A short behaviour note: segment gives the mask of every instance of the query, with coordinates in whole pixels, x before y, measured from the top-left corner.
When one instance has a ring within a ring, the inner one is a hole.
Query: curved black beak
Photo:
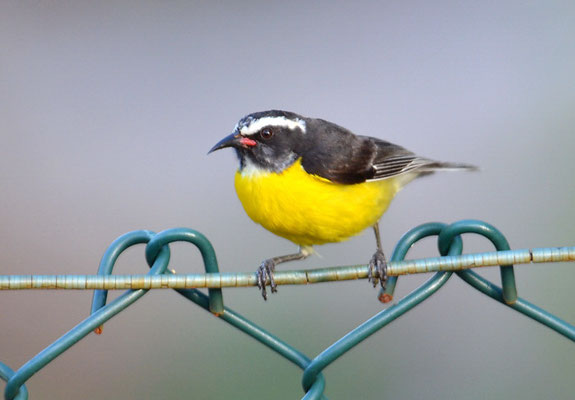
[[[208,154],[209,154],[217,150],[222,149],[228,147],[238,147],[242,144],[240,144],[241,135],[238,133],[232,133],[221,140],[209,150]]]

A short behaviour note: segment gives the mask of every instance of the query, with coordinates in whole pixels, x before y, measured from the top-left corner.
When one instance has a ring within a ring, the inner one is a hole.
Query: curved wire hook
[[[123,252],[134,245],[147,243],[151,241],[155,235],[155,232],[147,230],[140,230],[127,233],[119,237],[112,242],[105,252],[100,262],[97,274],[104,276],[111,275],[117,260]],[[108,290],[99,289],[94,291],[90,314],[93,314],[104,306],[107,300]],[[164,273],[167,268],[170,256],[169,249],[166,247],[165,263],[162,263],[162,268],[158,269],[158,274]],[[95,334],[101,334],[103,329],[103,325],[95,328]]]
[[[0,378],[6,382],[7,382],[12,378],[15,373],[9,366],[1,362],[0,363]],[[26,385],[21,385],[17,394],[14,400],[28,400],[29,395],[28,394],[28,390]]]
[[[106,295],[102,292],[98,295],[94,294],[92,313],[85,319],[35,356],[18,369],[8,381],[4,392],[6,400],[16,399],[24,383],[32,376],[95,329],[102,326],[108,320],[132,304],[148,292],[146,288],[136,290],[128,290],[105,306]],[[152,233],[148,231],[136,231],[124,235],[114,241],[105,253],[100,266],[102,272],[111,271],[121,252],[133,245],[149,241]],[[148,274],[152,275],[165,273],[169,260],[169,250],[167,246],[162,248]]]
[[[438,247],[441,253],[449,246],[454,237],[458,236],[464,233],[476,233],[485,237],[490,240],[498,251],[503,250],[510,250],[509,243],[503,234],[496,228],[492,225],[482,221],[470,219],[468,220],[461,220],[449,225],[443,229],[438,238]],[[503,290],[502,295],[506,304],[512,304],[516,302],[518,297],[514,273],[513,265],[500,266],[500,271]]]
[[[467,283],[476,289],[490,297],[546,326],[573,341],[575,341],[575,326],[570,324],[539,307],[517,296],[513,270],[508,266],[501,267],[502,287],[499,287],[473,271],[469,270],[457,271],[456,274]],[[462,220],[445,227],[439,236],[438,243],[440,250],[444,248],[449,241],[463,233],[476,233],[486,237],[493,243],[498,250],[508,250],[509,246],[507,241],[501,233],[496,228],[489,224],[481,221],[473,220]],[[510,301],[515,295],[515,299],[512,303]]]
[[[313,359],[304,372],[302,380],[302,386],[308,392],[314,383],[319,373],[326,367],[346,352],[371,335],[428,298],[443,286],[451,276],[452,272],[437,272],[422,285],[402,299],[396,304],[380,312],[341,338]],[[409,249],[418,241],[429,236],[438,235],[446,225],[441,223],[427,223],[419,226],[407,232],[399,241],[394,251],[394,255],[397,261],[404,259]],[[448,251],[449,255],[461,254],[462,248],[462,242],[460,237],[455,237]],[[319,397],[303,397],[306,399]]]
[[[203,261],[206,273],[219,273],[219,270],[215,251],[209,240],[200,232],[187,228],[173,228],[161,232],[155,235],[147,244],[145,253],[147,262],[151,266],[162,248],[173,242],[188,242],[194,244],[200,251]],[[208,289],[209,297],[209,311],[218,315],[224,312],[223,294],[221,289]],[[198,289],[191,289],[196,291]]]

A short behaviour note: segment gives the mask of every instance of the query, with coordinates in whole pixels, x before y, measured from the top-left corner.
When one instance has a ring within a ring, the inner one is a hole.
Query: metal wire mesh
[[[454,273],[477,290],[544,325],[575,342],[575,327],[518,296],[512,263],[528,262],[575,261],[575,247],[510,251],[506,238],[493,226],[481,221],[465,220],[451,224],[431,223],[421,225],[409,231],[400,239],[392,254],[389,271],[391,276],[386,287],[379,297],[382,302],[389,302],[393,297],[398,275],[423,272],[438,271],[421,286],[391,306],[364,322],[313,358],[308,357],[300,351],[224,305],[221,287],[232,286],[254,286],[255,274],[220,274],[212,245],[201,233],[185,228],[171,229],[156,234],[150,231],[134,231],[121,236],[112,243],[102,258],[97,277],[77,276],[0,276],[0,289],[8,290],[42,288],[65,289],[96,289],[94,294],[90,316],[73,328],[15,371],[0,361],[0,377],[6,381],[5,399],[28,399],[28,392],[24,382],[92,331],[101,332],[103,323],[134,303],[151,289],[173,287],[181,295],[263,344],[303,370],[302,383],[305,399],[324,399],[325,379],[321,372],[344,354],[397,318],[421,303],[442,287]],[[277,272],[276,279],[277,284],[305,284],[367,277],[367,266],[334,267],[318,270]],[[171,276],[168,267],[170,257],[169,242],[187,241],[197,246],[203,258],[206,274],[198,275]],[[121,253],[132,246],[146,243],[146,259],[151,269],[146,276],[129,276],[111,277],[114,266]],[[418,241],[429,236],[437,236],[439,253],[445,257],[403,262],[410,248]],[[491,240],[498,252],[462,256],[462,235],[467,233],[479,234]],[[500,288],[467,268],[500,264],[502,284]],[[107,289],[127,288],[131,288],[106,305]],[[209,287],[207,296],[196,287]]]

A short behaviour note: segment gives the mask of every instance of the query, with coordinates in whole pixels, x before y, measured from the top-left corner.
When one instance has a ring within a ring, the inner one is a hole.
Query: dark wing
[[[383,179],[388,178],[417,169],[422,164],[423,160],[411,152],[400,146],[378,139],[366,137],[365,138],[374,142],[377,148],[376,154],[373,160],[372,165],[374,172],[373,176],[369,179]]]
[[[377,152],[372,164],[374,175],[368,180],[373,180],[384,179],[411,172],[418,170],[419,173],[430,172],[437,169],[443,168],[444,163],[438,162],[420,157],[400,146],[375,138],[367,138],[375,142],[377,148]]]
[[[344,128],[330,122],[318,119],[306,119],[307,132],[304,136],[303,140],[296,148],[296,152],[301,156],[303,168],[309,173],[338,183],[349,184],[364,182],[374,176],[373,162],[378,152],[378,145],[370,138],[358,136]]]
[[[334,182],[346,184],[360,183],[365,181],[385,179],[412,172],[420,174],[427,174],[439,169],[474,169],[475,167],[464,164],[438,162],[420,157],[400,146],[376,138],[356,135],[344,128],[326,121],[310,119],[307,123],[317,125],[308,132],[314,132],[312,137],[306,137],[298,150],[302,158],[302,165],[307,172],[324,178]]]

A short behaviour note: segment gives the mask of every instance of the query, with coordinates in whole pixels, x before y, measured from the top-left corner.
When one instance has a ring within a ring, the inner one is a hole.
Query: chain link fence
[[[326,383],[322,371],[367,338],[424,301],[437,291],[455,274],[478,291],[548,327],[570,340],[575,342],[575,327],[517,295],[513,264],[567,261],[575,261],[575,247],[511,250],[503,234],[490,224],[474,220],[464,220],[452,224],[434,223],[423,224],[407,232],[400,240],[393,251],[388,271],[390,276],[385,290],[380,292],[379,299],[386,304],[392,300],[399,275],[438,271],[414,291],[358,326],[313,358],[224,305],[222,287],[256,286],[255,273],[233,274],[219,273],[214,249],[205,236],[196,231],[184,228],[170,229],[157,234],[150,231],[134,231],[121,236],[112,243],[102,258],[97,276],[0,276],[0,290],[45,289],[95,289],[90,316],[69,331],[15,371],[0,361],[0,377],[7,382],[4,395],[6,400],[29,398],[25,383],[36,373],[91,332],[101,333],[104,323],[145,295],[150,289],[171,288],[186,298],[259,342],[302,369],[303,399],[325,399],[324,391]],[[356,265],[312,270],[278,271],[275,279],[277,284],[309,284],[322,282],[368,278],[368,266]],[[170,251],[168,244],[182,241],[194,244],[201,252],[206,274],[176,275],[169,269]],[[126,249],[139,244],[146,244],[145,254],[150,270],[147,275],[112,276],[116,260]],[[439,253],[442,257],[411,261],[404,261],[409,249],[420,240],[430,236],[437,236]],[[492,242],[497,252],[467,255],[462,255],[463,244],[462,235],[470,233],[483,236]],[[469,268],[500,265],[502,286],[498,286],[475,273]],[[112,301],[107,303],[108,289],[129,289]],[[207,296],[197,288],[208,288]]]

